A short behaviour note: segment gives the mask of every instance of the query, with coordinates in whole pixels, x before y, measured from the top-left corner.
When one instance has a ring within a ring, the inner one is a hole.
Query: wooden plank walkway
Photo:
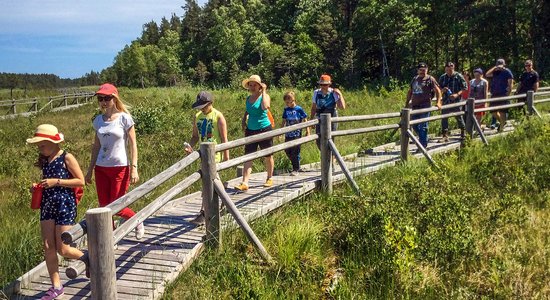
[[[195,217],[201,206],[201,192],[195,192],[170,202],[150,218],[145,221],[146,233],[143,239],[138,241],[130,234],[117,245],[116,253],[117,287],[118,299],[158,299],[163,292],[166,285],[171,282],[194,261],[203,249],[204,226],[198,227],[189,222]],[[266,173],[253,173],[250,183],[250,189],[244,193],[237,193],[232,187],[239,183],[240,177],[229,181],[228,193],[246,219],[252,220],[264,215],[290,201],[313,191],[320,186],[320,167],[318,163],[304,166],[305,171],[296,176],[282,174],[274,177],[274,185],[269,188],[263,188]],[[362,156],[352,155],[345,157],[346,163],[354,176],[368,174],[384,167],[392,165],[399,161],[399,146],[392,143],[372,148],[369,155]],[[90,282],[83,274],[72,281],[65,276],[63,266],[60,270],[66,294],[58,299],[90,299]],[[23,287],[18,295],[13,295],[11,299],[39,299],[51,285],[47,272],[35,280],[28,286]],[[440,143],[432,139],[427,147],[430,153],[441,153],[460,147],[460,141],[455,134],[447,143]],[[342,182],[346,180],[339,167],[335,165],[334,176],[334,183]],[[229,214],[222,217],[222,224],[226,227],[235,225]],[[485,131],[488,138],[497,136],[496,131]],[[503,134],[511,132],[514,128],[506,127]],[[410,147],[412,153],[417,150],[413,143]],[[423,154],[411,154],[420,158]]]

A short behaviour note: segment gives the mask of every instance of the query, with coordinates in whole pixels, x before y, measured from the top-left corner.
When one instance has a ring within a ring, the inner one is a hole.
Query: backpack
[[[84,193],[84,191],[83,187],[75,187],[71,189],[73,190],[75,197],[75,202],[78,206],[78,204],[82,198]],[[75,178],[71,175],[73,174],[69,171],[69,178],[67,179],[70,179]],[[67,151],[66,153],[65,151],[63,155],[66,155]],[[65,164],[65,169],[66,167],[66,162]],[[65,160],[65,157],[64,158]]]

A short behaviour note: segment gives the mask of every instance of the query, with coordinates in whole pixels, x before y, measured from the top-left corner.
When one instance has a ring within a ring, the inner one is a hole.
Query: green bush
[[[162,128],[164,121],[166,109],[164,105],[155,105],[153,106],[138,106],[132,110],[132,115],[135,123],[136,133],[139,134],[150,134],[159,132]]]

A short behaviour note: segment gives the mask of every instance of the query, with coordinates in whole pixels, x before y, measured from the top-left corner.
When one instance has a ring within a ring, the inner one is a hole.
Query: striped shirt
[[[456,72],[455,72],[450,76],[449,77],[446,73],[440,76],[439,81],[439,85],[441,89],[445,88],[446,87],[450,89],[452,94],[453,94],[457,93],[462,90],[467,90],[467,84],[464,78],[460,73]],[[448,94],[447,93],[443,93],[443,100],[445,103],[448,98]]]

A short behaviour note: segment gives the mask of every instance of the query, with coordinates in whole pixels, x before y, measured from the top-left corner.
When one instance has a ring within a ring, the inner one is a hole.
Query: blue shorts
[[[40,215],[40,221],[50,220],[54,220],[56,225],[74,225],[75,223],[77,213],[75,200],[73,197],[63,196],[50,199],[46,199],[44,198],[41,204]]]

